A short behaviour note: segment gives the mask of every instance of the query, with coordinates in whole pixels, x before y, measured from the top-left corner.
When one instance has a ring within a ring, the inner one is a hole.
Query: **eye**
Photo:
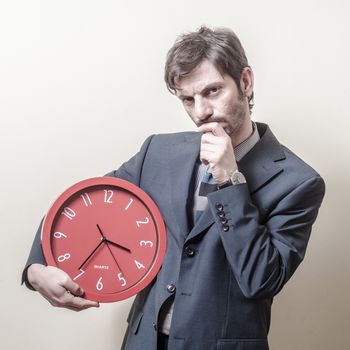
[[[218,93],[220,89],[219,87],[213,87],[209,90],[209,93],[210,95],[214,95]]]
[[[188,105],[192,104],[193,102],[193,98],[191,97],[186,97],[182,98],[182,100],[183,104]]]

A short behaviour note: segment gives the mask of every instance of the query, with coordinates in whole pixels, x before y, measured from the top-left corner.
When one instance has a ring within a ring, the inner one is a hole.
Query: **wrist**
[[[226,183],[230,180],[233,173],[237,170],[238,170],[237,164],[234,164],[231,169],[231,166],[228,170],[222,169],[218,172],[218,176],[214,177],[216,182],[217,186],[221,186]]]
[[[222,182],[217,183],[217,189],[222,189],[232,185],[236,185],[246,183],[246,180],[243,174],[237,169],[233,171],[229,177],[229,178]]]
[[[27,269],[27,280],[31,286],[35,289],[34,287],[36,283],[36,279],[37,273],[45,268],[45,265],[35,263],[35,264],[30,265]]]
[[[219,183],[218,182],[216,186],[218,190],[231,186],[232,186],[232,182],[231,179],[229,179],[223,182]]]

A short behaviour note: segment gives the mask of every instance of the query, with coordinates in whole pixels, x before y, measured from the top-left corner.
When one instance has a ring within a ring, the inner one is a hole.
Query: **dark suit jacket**
[[[267,334],[269,330],[272,299],[290,278],[303,259],[311,230],[324,194],[324,182],[316,172],[289,150],[280,144],[266,125],[258,123],[258,128],[261,139],[254,147],[238,164],[240,171],[246,176],[247,184],[231,186],[208,195],[208,207],[193,228],[189,219],[193,195],[191,183],[200,147],[200,134],[194,132],[158,135],[149,137],[137,154],[117,170],[107,174],[125,179],[139,186],[151,196],[161,210],[167,228],[168,246],[162,267],[153,283],[137,295],[128,317],[129,326],[124,341],[123,350],[156,350],[158,316],[162,303],[173,294],[175,302],[168,350],[268,350]],[[37,237],[26,266],[35,262],[42,262],[40,242]],[[230,229],[225,232],[217,210],[222,205]],[[170,283],[176,286],[176,291],[169,292],[167,287]],[[196,254],[189,254],[190,246]]]

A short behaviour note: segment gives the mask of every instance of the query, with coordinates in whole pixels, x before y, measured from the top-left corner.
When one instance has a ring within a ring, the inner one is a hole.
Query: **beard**
[[[209,118],[204,121],[197,122],[196,125],[199,126],[211,122],[216,122],[220,124],[223,128],[226,133],[232,138],[235,138],[239,136],[247,119],[251,115],[247,111],[246,104],[243,98],[230,105],[227,105],[223,114],[223,115],[214,116]]]
[[[232,107],[228,114],[229,116],[227,122],[226,120],[227,124],[223,127],[226,133],[232,138],[236,137],[241,133],[245,120],[246,122],[247,114],[244,104],[240,101],[235,104]]]

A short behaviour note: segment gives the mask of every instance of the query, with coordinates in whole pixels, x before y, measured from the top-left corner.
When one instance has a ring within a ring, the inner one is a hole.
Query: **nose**
[[[199,97],[195,103],[195,116],[197,121],[201,123],[206,122],[213,114],[213,110],[209,103],[202,98]]]

